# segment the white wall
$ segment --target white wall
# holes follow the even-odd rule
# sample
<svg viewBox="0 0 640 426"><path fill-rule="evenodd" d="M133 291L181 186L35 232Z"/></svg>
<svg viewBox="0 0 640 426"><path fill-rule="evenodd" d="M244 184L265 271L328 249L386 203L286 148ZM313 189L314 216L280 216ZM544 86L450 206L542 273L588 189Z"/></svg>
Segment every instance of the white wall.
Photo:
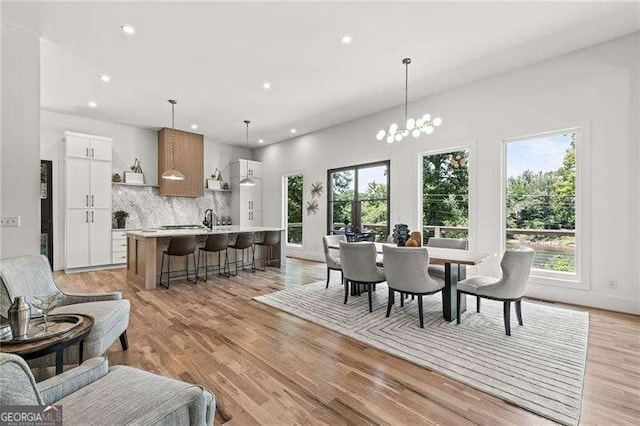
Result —
<svg viewBox="0 0 640 426"><path fill-rule="evenodd" d="M470 219L471 226L470 245L479 251L500 253L502 246L502 145L504 139L579 125L585 135L582 153L589 154L581 171L591 184L585 189L582 208L590 223L582 233L590 253L583 266L587 272L580 284L584 289L574 289L561 282L553 285L530 284L528 294L535 297L624 311L640 313L640 297L638 271L640 231L638 196L640 192L638 110L640 34L636 34L487 79L410 103L410 115L416 116L426 112L442 116L444 124L431 135L392 144L375 140L376 131L402 119L402 108L396 108L259 149L254 154L254 158L264 163L264 220L266 225L280 225L282 221L282 175L302 171L305 181L305 204L310 195L309 186L317 180L326 184L326 169L391 159L391 223L406 222L416 230L419 226L419 153L468 144L472 152ZM326 233L326 197L322 196L318 215L304 216L303 257L322 259L321 237ZM479 273L499 275L498 258L478 269ZM618 289L607 288L611 279L618 280Z"/></svg>
<svg viewBox="0 0 640 426"><path fill-rule="evenodd" d="M39 185L40 179L40 47L38 36L4 24L1 27L1 57L1 96L2 126L0 140L0 215L20 215L20 227L12 228L0 228L0 258L39 253L40 213Z"/></svg>
<svg viewBox="0 0 640 426"><path fill-rule="evenodd" d="M122 177L125 170L129 170L135 158L139 159L145 176L145 183L154 185L158 184L157 169L157 130L144 129L80 117L46 110L42 110L41 147L42 159L53 161L54 257L54 268L58 269L64 266L64 251L62 245L64 208L61 195L64 188L60 185L64 182L64 153L62 139L66 130L113 138L113 173L119 173ZM204 143L204 168L205 176L212 174L216 167L222 169L230 162L239 158L249 157L250 153L244 148L217 143L206 137Z"/></svg>

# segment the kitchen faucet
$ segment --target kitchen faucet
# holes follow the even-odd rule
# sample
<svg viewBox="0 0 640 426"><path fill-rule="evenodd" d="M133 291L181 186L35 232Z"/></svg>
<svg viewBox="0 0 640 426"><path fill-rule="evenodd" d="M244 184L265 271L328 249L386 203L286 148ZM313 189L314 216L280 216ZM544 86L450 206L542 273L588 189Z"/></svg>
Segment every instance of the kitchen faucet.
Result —
<svg viewBox="0 0 640 426"><path fill-rule="evenodd" d="M212 209L208 209L206 210L205 211L205 219L204 217L203 225L211 230L214 224L214 214Z"/></svg>

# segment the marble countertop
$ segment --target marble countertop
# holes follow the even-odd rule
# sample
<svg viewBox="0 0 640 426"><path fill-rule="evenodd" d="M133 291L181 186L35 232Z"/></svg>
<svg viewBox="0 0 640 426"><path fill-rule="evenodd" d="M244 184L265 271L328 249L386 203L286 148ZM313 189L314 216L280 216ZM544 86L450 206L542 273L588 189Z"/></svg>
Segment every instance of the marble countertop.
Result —
<svg viewBox="0 0 640 426"><path fill-rule="evenodd" d="M237 225L228 225L226 226L218 226L214 227L210 230L205 228L199 229L153 229L131 230L126 231L127 235L144 238L161 238L175 236L200 235L234 233L264 232L269 231L282 231L285 229L278 227L266 227L262 226L256 227L244 227Z"/></svg>

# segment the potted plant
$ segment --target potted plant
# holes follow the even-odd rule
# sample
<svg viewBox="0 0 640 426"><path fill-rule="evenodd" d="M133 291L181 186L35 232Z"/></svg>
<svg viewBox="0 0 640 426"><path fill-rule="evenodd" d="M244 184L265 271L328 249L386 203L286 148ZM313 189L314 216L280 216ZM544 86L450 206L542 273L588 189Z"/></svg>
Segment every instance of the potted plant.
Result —
<svg viewBox="0 0 640 426"><path fill-rule="evenodd" d="M116 220L116 224L118 229L124 229L126 226L126 219L129 215L129 213L125 211L121 210L120 210L113 212L113 215Z"/></svg>

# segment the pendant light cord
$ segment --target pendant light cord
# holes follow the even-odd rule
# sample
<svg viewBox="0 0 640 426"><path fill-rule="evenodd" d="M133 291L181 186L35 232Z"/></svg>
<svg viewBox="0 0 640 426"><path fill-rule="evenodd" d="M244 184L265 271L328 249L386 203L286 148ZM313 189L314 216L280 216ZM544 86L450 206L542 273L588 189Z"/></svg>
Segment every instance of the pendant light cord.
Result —
<svg viewBox="0 0 640 426"><path fill-rule="evenodd" d="M406 125L408 118L408 71L410 60L409 58L408 62L406 59L402 61L405 63L405 117L404 126L402 127L406 127Z"/></svg>

